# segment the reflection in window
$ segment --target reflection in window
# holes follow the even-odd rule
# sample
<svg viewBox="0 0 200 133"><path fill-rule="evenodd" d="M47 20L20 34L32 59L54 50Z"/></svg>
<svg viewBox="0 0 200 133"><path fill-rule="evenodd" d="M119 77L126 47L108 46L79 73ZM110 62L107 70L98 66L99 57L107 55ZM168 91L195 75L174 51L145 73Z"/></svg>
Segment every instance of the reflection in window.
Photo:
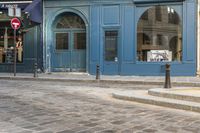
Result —
<svg viewBox="0 0 200 133"><path fill-rule="evenodd" d="M148 20L148 12L147 11L145 12L144 13L141 18L141 19L146 20Z"/></svg>
<svg viewBox="0 0 200 133"><path fill-rule="evenodd" d="M16 59L17 63L19 63L23 62L23 39L22 34L21 36L17 30L16 39L16 44L14 44L14 38L13 29L11 29L10 24L10 22L4 21L5 22L0 22L0 63L13 63L14 61L14 47L16 47L17 57Z"/></svg>
<svg viewBox="0 0 200 133"><path fill-rule="evenodd" d="M157 45L163 45L163 38L162 34L157 34Z"/></svg>
<svg viewBox="0 0 200 133"><path fill-rule="evenodd" d="M74 33L74 49L86 49L86 33L84 32L82 33Z"/></svg>
<svg viewBox="0 0 200 133"><path fill-rule="evenodd" d="M56 50L67 50L68 48L68 41L69 37L68 39L68 33L56 33Z"/></svg>
<svg viewBox="0 0 200 133"><path fill-rule="evenodd" d="M181 61L182 59L182 24L180 20L179 16L174 9L171 8L166 6L154 6L146 11L140 18L138 22L137 33L137 57L139 61L170 61ZM147 19L149 20L144 20L144 14L145 16L147 11L152 16ZM159 23L156 22L160 20Z"/></svg>
<svg viewBox="0 0 200 133"><path fill-rule="evenodd" d="M160 6L156 6L155 9L155 13L156 17L155 15L157 21L162 21L162 17L161 8Z"/></svg>
<svg viewBox="0 0 200 133"><path fill-rule="evenodd" d="M118 57L117 53L118 37L118 31L105 31L105 60L108 61L117 61L117 55Z"/></svg>
<svg viewBox="0 0 200 133"><path fill-rule="evenodd" d="M179 24L179 19L178 15L175 11L175 10L169 7L168 8L168 22L172 24Z"/></svg>

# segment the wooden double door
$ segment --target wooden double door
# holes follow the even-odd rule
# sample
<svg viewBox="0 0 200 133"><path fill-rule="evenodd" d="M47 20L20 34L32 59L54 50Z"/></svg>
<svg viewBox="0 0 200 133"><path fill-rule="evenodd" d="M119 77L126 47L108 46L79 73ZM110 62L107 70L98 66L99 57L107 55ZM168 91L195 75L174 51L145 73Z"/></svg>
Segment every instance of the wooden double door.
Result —
<svg viewBox="0 0 200 133"><path fill-rule="evenodd" d="M58 71L77 72L82 72L86 71L86 34L85 30L75 30L69 29L71 30L62 31L58 31L54 32L55 39L54 44L52 58L52 67L53 71Z"/></svg>

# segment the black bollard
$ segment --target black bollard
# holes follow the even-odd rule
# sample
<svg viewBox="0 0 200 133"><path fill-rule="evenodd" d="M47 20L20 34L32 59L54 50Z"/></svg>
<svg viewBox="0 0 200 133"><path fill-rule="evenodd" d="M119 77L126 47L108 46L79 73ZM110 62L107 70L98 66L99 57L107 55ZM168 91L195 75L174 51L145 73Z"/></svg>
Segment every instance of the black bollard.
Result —
<svg viewBox="0 0 200 133"><path fill-rule="evenodd" d="M171 88L170 74L170 64L166 64L165 66L166 70L165 77L165 83L164 88Z"/></svg>
<svg viewBox="0 0 200 133"><path fill-rule="evenodd" d="M35 62L34 65L34 78L38 77L37 68L37 62Z"/></svg>
<svg viewBox="0 0 200 133"><path fill-rule="evenodd" d="M100 80L100 67L97 63L96 68L96 80Z"/></svg>

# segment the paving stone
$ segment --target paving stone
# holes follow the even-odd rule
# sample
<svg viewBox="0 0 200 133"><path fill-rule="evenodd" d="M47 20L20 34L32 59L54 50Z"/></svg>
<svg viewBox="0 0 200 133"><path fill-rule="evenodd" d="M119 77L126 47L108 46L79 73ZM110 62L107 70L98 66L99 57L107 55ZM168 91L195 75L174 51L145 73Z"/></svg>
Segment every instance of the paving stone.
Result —
<svg viewBox="0 0 200 133"><path fill-rule="evenodd" d="M119 120L115 121L114 121L110 123L117 125L124 124L125 122L121 120L122 121Z"/></svg>
<svg viewBox="0 0 200 133"><path fill-rule="evenodd" d="M128 129L121 131L121 133L133 133L134 130L132 129Z"/></svg>
<svg viewBox="0 0 200 133"><path fill-rule="evenodd" d="M38 132L41 133L55 133L51 131L40 131L42 132Z"/></svg>
<svg viewBox="0 0 200 133"><path fill-rule="evenodd" d="M151 129L144 129L143 132L154 133L155 133L159 130Z"/></svg>
<svg viewBox="0 0 200 133"><path fill-rule="evenodd" d="M65 131L56 132L59 133L74 133L74 131L70 130L63 130Z"/></svg>
<svg viewBox="0 0 200 133"><path fill-rule="evenodd" d="M98 132L100 133L116 133L118 131L114 130L105 130L103 131Z"/></svg>

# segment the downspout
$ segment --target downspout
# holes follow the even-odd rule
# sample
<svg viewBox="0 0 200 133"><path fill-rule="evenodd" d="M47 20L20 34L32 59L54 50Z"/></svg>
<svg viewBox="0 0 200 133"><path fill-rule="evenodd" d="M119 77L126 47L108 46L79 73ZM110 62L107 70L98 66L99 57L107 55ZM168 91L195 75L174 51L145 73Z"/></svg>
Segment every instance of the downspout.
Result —
<svg viewBox="0 0 200 133"><path fill-rule="evenodd" d="M46 39L45 32L46 34L45 28L46 24L45 19L45 4L44 0L42 0L42 7L43 11L42 9L43 16L42 19L43 17L42 26L43 24L42 28L42 32L43 36L42 34L43 38L43 72L45 72L45 74L48 70L46 69L48 69L47 66L47 55L46 48L47 50L46 46L47 44L46 43Z"/></svg>
<svg viewBox="0 0 200 133"><path fill-rule="evenodd" d="M199 3L200 5L200 0L198 0L197 3L197 15L196 13L197 17L196 16L197 19L197 76L200 76L200 8Z"/></svg>

